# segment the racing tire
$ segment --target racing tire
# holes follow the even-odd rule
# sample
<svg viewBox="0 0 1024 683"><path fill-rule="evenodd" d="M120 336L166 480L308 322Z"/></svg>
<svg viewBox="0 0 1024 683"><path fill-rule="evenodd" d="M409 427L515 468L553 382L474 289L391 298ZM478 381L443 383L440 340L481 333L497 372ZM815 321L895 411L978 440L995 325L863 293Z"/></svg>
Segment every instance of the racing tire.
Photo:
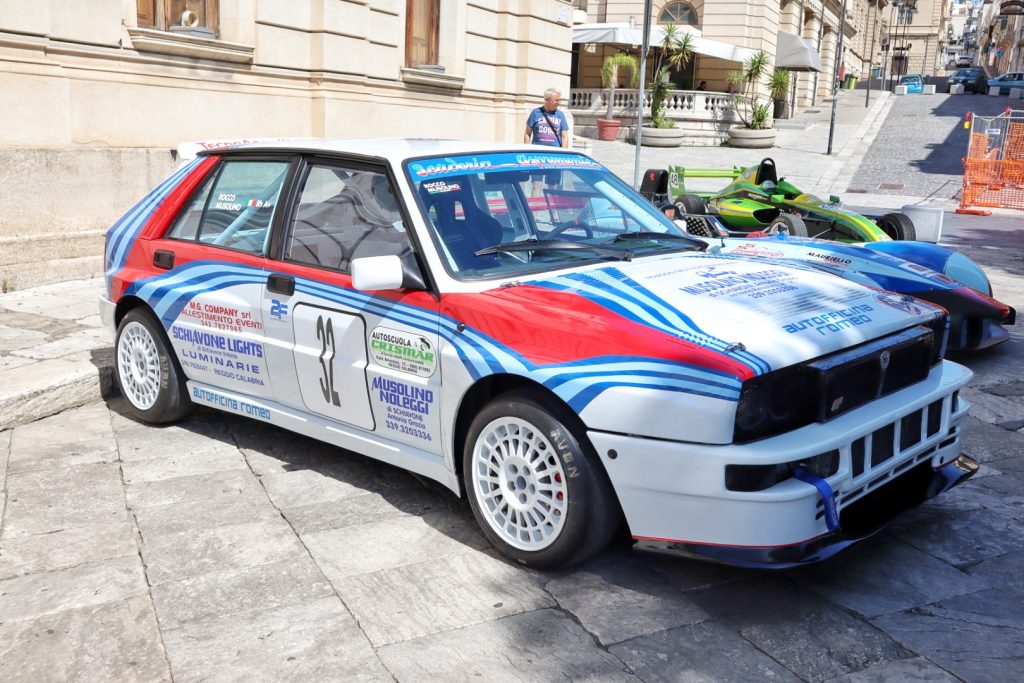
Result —
<svg viewBox="0 0 1024 683"><path fill-rule="evenodd" d="M680 206L685 214L700 215L705 215L707 211L706 205L703 199L697 195L688 193L680 195L675 198L675 203Z"/></svg>
<svg viewBox="0 0 1024 683"><path fill-rule="evenodd" d="M876 223L881 230L893 240L912 241L916 241L916 230L912 220L904 214L900 213L890 213L884 215L877 219Z"/></svg>
<svg viewBox="0 0 1024 683"><path fill-rule="evenodd" d="M775 234L779 232L781 228L785 228L789 235L796 237L807 237L809 234L806 224L802 218L796 214L782 213L776 217L765 231L767 234Z"/></svg>
<svg viewBox="0 0 1024 683"><path fill-rule="evenodd" d="M487 539L502 553L519 564L541 569L563 568L585 560L604 547L621 524L621 509L607 476L575 416L556 401L531 392L516 391L494 398L477 414L468 431L463 450L463 480L472 513Z"/></svg>
<svg viewBox="0 0 1024 683"><path fill-rule="evenodd" d="M164 423L176 421L188 414L194 407L188 396L185 376L160 323L147 308L138 307L129 311L120 322L116 335L114 373L119 390L125 399L128 411L139 420L149 423Z"/></svg>

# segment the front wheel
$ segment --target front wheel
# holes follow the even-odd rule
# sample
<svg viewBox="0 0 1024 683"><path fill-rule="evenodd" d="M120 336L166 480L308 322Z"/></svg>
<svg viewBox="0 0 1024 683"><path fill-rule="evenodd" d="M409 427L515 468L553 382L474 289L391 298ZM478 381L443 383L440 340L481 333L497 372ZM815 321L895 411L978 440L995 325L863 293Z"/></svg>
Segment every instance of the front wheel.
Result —
<svg viewBox="0 0 1024 683"><path fill-rule="evenodd" d="M809 234L806 224L802 218L796 214L782 213L774 219L765 232L769 234L775 234L785 229L789 235L797 237L807 237Z"/></svg>
<svg viewBox="0 0 1024 683"><path fill-rule="evenodd" d="M876 223L881 230L893 240L899 240L912 241L916 240L916 231L912 220L904 214L900 213L890 213L884 215L877 219Z"/></svg>
<svg viewBox="0 0 1024 683"><path fill-rule="evenodd" d="M127 401L129 411L144 422L159 423L171 422L180 419L190 412L193 406L188 396L185 376L170 346L162 327L153 314L145 308L135 308L128 312L120 322L115 343L115 376L119 389Z"/></svg>
<svg viewBox="0 0 1024 683"><path fill-rule="evenodd" d="M607 476L589 445L573 426L576 421L568 410L553 401L524 392L514 392L494 399L481 410L470 427L463 453L463 478L472 512L486 536L503 554L522 564L538 568L565 567L585 560L606 545L617 528L621 517L619 506Z"/></svg>
<svg viewBox="0 0 1024 683"><path fill-rule="evenodd" d="M705 215L707 212L706 202L698 195L687 193L675 197L675 203L682 207L684 213L694 215Z"/></svg>

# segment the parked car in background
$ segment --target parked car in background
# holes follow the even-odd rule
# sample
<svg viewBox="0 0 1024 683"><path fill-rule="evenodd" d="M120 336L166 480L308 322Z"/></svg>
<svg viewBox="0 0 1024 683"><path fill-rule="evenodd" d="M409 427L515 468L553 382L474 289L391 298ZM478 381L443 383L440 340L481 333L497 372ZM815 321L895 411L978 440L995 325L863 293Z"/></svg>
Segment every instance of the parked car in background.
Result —
<svg viewBox="0 0 1024 683"><path fill-rule="evenodd" d="M901 78L899 85L905 86L908 94L918 94L923 93L923 77L920 75L906 75Z"/></svg>
<svg viewBox="0 0 1024 683"><path fill-rule="evenodd" d="M874 533L893 517L971 476L979 466L961 452L969 370L944 358L951 318L944 307L770 255L733 254L683 231L615 175L586 156L554 148L420 140L305 141L202 151L131 209L107 234L102 320L115 330L115 375L129 412L146 423L174 422L198 404L269 423L411 470L465 496L485 536L509 559L542 569L582 561L605 545L624 521L637 546L744 565L781 567L821 560ZM541 195L533 191L537 177L547 181Z"/></svg>
<svg viewBox="0 0 1024 683"><path fill-rule="evenodd" d="M951 92L952 86L958 84L964 86L965 92L976 93L987 93L988 81L986 74L980 68L974 67L972 68L963 68L956 71L948 80L947 92Z"/></svg>
<svg viewBox="0 0 1024 683"><path fill-rule="evenodd" d="M987 84L989 88L994 87L1000 87L999 94L1009 94L1011 88L1019 88L1024 89L1024 73L1020 72L1008 72L996 77L988 80Z"/></svg>

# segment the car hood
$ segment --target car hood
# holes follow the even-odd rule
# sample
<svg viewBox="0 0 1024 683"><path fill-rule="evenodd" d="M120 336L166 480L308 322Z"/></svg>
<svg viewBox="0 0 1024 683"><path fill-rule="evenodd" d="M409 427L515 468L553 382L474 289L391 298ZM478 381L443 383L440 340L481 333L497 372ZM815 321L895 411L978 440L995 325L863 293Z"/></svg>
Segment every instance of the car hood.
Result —
<svg viewBox="0 0 1024 683"><path fill-rule="evenodd" d="M760 373L821 356L913 325L934 320L943 310L912 298L873 289L808 267L786 265L721 254L683 254L624 262L589 270L532 280L521 284L579 295L626 319L713 350L760 359L754 366ZM500 296L523 296L541 301L537 295L518 287L501 290Z"/></svg>

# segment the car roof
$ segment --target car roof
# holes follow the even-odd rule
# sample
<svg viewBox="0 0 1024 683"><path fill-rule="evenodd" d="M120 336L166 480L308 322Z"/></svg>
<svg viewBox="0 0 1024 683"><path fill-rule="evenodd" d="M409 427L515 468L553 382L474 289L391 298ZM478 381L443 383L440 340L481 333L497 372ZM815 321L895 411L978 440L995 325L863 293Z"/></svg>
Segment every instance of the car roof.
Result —
<svg viewBox="0 0 1024 683"><path fill-rule="evenodd" d="M258 142L243 144L224 149L215 149L204 151L199 154L226 154L249 153L254 151L295 152L353 155L385 159L397 164L411 158L435 156L444 156L505 151L528 151L548 153L570 151L559 148L542 147L517 143L504 143L489 141L474 141L426 138L367 138L363 139L311 139Z"/></svg>

